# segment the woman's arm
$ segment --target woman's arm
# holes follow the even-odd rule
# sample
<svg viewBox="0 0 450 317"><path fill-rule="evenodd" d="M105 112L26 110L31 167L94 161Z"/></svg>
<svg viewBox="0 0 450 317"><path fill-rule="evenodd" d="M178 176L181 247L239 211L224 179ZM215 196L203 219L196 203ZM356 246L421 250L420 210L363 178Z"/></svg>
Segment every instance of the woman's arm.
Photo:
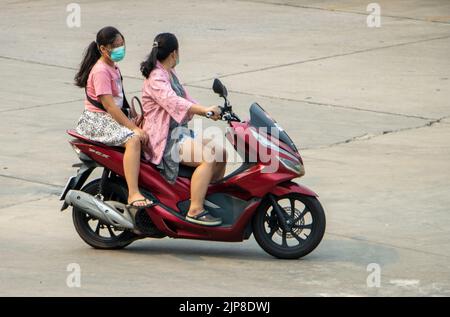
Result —
<svg viewBox="0 0 450 317"><path fill-rule="evenodd" d="M213 119L217 119L219 112L218 107L205 107L201 105L193 103L193 102L179 96L175 93L166 77L162 74L154 73L147 82L145 88L149 94L161 107L165 109L176 122L180 123L187 115L194 114L206 116L207 112L212 111L214 114Z"/></svg>
<svg viewBox="0 0 450 317"><path fill-rule="evenodd" d="M207 108L199 104L192 104L188 111L190 114L194 114L199 115L206 116L207 110Z"/></svg>
<svg viewBox="0 0 450 317"><path fill-rule="evenodd" d="M129 120L119 107L115 104L114 100L112 95L102 95L98 97L105 109L117 122L131 130L133 130L138 127L130 120Z"/></svg>
<svg viewBox="0 0 450 317"><path fill-rule="evenodd" d="M199 104L192 104L190 108L189 109L189 114L193 114L205 116L209 112L213 112L213 114L210 118L214 120L216 120L220 118L220 110L217 106L207 107L203 106Z"/></svg>
<svg viewBox="0 0 450 317"><path fill-rule="evenodd" d="M115 103L112 95L102 95L98 97L105 109L113 118L115 120L120 124L126 127L134 132L138 135L142 142L148 142L148 136L143 130L136 126L134 122L129 119Z"/></svg>

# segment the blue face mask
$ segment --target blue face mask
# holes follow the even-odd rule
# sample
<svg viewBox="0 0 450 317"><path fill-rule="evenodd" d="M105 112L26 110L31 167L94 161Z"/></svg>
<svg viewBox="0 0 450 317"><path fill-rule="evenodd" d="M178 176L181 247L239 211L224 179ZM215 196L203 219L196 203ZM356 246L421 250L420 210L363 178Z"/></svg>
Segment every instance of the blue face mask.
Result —
<svg viewBox="0 0 450 317"><path fill-rule="evenodd" d="M121 46L116 48L111 51L110 57L112 61L117 62L122 61L125 56L125 46Z"/></svg>
<svg viewBox="0 0 450 317"><path fill-rule="evenodd" d="M178 65L179 63L180 62L178 52L177 54L174 67Z"/></svg>

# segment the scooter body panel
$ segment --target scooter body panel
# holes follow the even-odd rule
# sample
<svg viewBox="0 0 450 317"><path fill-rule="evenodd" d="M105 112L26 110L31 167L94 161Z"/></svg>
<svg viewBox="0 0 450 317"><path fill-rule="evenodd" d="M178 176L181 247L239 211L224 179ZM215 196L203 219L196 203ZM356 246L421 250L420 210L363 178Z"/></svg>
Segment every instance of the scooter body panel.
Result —
<svg viewBox="0 0 450 317"><path fill-rule="evenodd" d="M208 188L205 200L205 207L210 213L223 219L222 225L217 227L209 227L191 223L185 220L185 216L189 207L190 187L190 179L185 177L178 177L174 184L168 183L153 164L145 161L141 162L139 181L139 186L152 194L159 201L154 205L146 210L153 223L158 229L169 237L221 241L241 241L251 235L251 220L259 205L266 195L270 193L279 196L292 192L296 192L306 195L317 196L314 192L303 186L290 181L299 175L282 164L277 164L276 169L262 158L260 153L270 152L264 144L257 140L259 136L252 131L253 127L247 122L230 122L230 127L226 136L237 152L247 159L253 155L255 163L238 173L226 178L220 182L211 184ZM78 137L70 143L93 160L99 165L108 169L120 177L124 178L123 163L123 148L110 147L87 140L71 131L70 135ZM300 155L292 150L282 142L278 141L274 157L293 158L301 161ZM271 136L265 134L264 138L271 140Z"/></svg>

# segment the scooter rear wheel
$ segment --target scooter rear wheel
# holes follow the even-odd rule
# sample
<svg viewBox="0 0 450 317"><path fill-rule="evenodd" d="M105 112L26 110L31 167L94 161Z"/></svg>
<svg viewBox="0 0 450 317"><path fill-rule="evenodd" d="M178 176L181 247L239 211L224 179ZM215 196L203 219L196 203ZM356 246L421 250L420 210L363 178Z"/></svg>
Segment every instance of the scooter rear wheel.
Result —
<svg viewBox="0 0 450 317"><path fill-rule="evenodd" d="M106 224L95 218L89 215L79 208L74 207L72 215L74 225L76 230L79 235L86 243L94 248L101 249L120 249L125 247L137 239L137 235L129 230L119 230L110 225ZM128 192L126 188L112 181L107 181L103 186L102 194L106 200L112 200L127 203ZM100 179L97 179L84 186L81 190L92 195L97 195L99 189Z"/></svg>
<svg viewBox="0 0 450 317"><path fill-rule="evenodd" d="M326 224L325 213L320 203L316 197L307 196L296 193L292 193L274 198L279 205L286 218L291 222L290 226L288 230L283 230L280 219L274 209L270 199L265 199L259 207L253 219L253 232L256 240L262 249L273 256L282 259L298 259L308 254L314 250L322 240L325 230Z"/></svg>

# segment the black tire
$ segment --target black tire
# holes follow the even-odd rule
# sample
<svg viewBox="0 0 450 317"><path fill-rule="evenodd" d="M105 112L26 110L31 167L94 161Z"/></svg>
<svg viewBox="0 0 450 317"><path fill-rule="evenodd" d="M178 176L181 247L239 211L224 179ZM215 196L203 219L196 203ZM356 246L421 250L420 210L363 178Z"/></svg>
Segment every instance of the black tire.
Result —
<svg viewBox="0 0 450 317"><path fill-rule="evenodd" d="M298 259L312 252L318 245L321 241L325 232L326 222L324 210L317 198L296 193L291 193L283 196L275 197L276 202L283 208L283 212L287 214L293 225L290 231L285 231L281 228L279 219L274 209L273 209L271 200L267 198L262 202L253 218L253 232L256 240L260 247L272 256L282 259ZM274 239L275 234L281 237L281 245L272 239ZM288 240L292 239L298 243L298 245L289 246ZM284 207L280 201L289 200L289 207ZM304 207L301 212L297 207L301 203ZM294 205L291 204L293 199ZM310 222L305 223L310 219ZM305 237L303 240L302 235Z"/></svg>
<svg viewBox="0 0 450 317"><path fill-rule="evenodd" d="M82 210L75 207L74 206L72 214L73 222L76 230L80 237L89 245L97 249L121 249L127 246L138 238L136 234L128 230L118 230L112 226L103 223L87 214ZM127 203L128 191L123 185L108 180L104 185L102 194L106 200L115 200L123 203ZM100 179L97 179L84 186L81 190L92 195L98 195ZM106 229L110 237L102 236L102 235L104 229ZM89 222L94 223L95 231Z"/></svg>

